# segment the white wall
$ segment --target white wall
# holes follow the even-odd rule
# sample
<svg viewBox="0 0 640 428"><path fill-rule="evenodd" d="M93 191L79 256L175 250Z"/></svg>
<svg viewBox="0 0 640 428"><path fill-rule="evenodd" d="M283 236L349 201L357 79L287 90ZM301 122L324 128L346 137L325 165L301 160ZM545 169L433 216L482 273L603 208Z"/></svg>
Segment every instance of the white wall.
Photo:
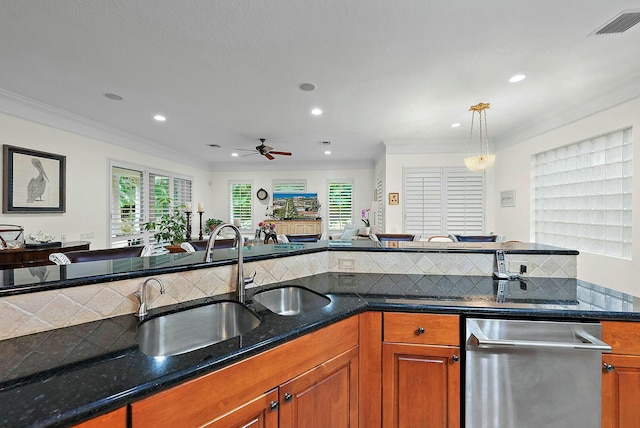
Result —
<svg viewBox="0 0 640 428"><path fill-rule="evenodd" d="M430 167L464 167L464 157L469 155L465 153L451 153L445 154L439 153L437 154L390 154L386 155L385 176L385 193L384 197L386 230L387 233L402 233L404 225L403 210L404 205L403 184L403 168ZM494 214L494 172L491 168L483 173L486 174L487 197L485 217L485 231L500 234L504 234L503 230L495 225ZM388 196L389 192L396 192L400 194L400 205L388 205Z"/></svg>
<svg viewBox="0 0 640 428"><path fill-rule="evenodd" d="M22 225L26 235L40 231L55 235L58 240L64 234L68 242L80 240L80 233L94 233L95 238L91 240L91 249L108 248L108 226L110 174L108 170L109 158L155 168L193 177L194 202L203 201L206 209L214 204L209 189L209 172L204 170L125 148L8 115L0 114L0 143L66 156L66 213L56 214L0 214L0 223Z"/></svg>
<svg viewBox="0 0 640 428"><path fill-rule="evenodd" d="M230 208L229 181L236 180L249 180L253 187L253 219L254 227L265 218L267 207L272 199L272 180L291 180L306 179L307 185L307 192L317 193L320 204L323 221L323 233L327 232L328 186L329 180L353 180L353 224L361 224L360 214L362 209L371 206L374 189L374 170L369 169L327 170L311 170L289 171L258 170L237 172L232 171L212 172L211 177L212 181L211 196L216 201L211 216L230 221ZM259 188L264 188L270 194L266 201L260 201L255 194Z"/></svg>
<svg viewBox="0 0 640 428"><path fill-rule="evenodd" d="M629 126L633 126L634 142L634 159L640 159L640 143L637 138L640 133L640 98L633 100L561 127L502 150L497 155L495 170L495 194L499 195L499 191L516 189L516 207L500 207L499 198L494 203L497 228L505 233L509 239L528 241L533 240L532 216L531 212L531 182L530 167L533 155L553 148L580 141ZM636 196L640 195L640 161L634 162L633 192L637 195L633 198L633 245L632 260L581 253L578 258L578 278L587 281L640 296L640 286L637 282L640 272L640 244L640 215L640 199Z"/></svg>

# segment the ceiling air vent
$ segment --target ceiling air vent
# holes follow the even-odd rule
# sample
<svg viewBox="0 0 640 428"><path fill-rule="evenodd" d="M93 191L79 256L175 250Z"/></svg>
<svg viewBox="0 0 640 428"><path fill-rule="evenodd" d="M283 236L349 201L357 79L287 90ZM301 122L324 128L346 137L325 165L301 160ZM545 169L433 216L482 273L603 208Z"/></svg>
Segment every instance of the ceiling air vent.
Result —
<svg viewBox="0 0 640 428"><path fill-rule="evenodd" d="M618 34L626 31L635 25L640 21L640 10L625 10L617 16L593 33L591 34L595 35Z"/></svg>

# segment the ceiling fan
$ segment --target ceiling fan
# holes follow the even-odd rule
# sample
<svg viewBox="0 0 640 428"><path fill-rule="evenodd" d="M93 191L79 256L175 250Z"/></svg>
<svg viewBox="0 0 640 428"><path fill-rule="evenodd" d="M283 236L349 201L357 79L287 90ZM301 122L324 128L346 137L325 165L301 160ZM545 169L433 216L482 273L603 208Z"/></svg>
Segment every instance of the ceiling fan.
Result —
<svg viewBox="0 0 640 428"><path fill-rule="evenodd" d="M275 159L273 155L292 156L292 152L274 151L273 147L265 145L266 138L259 138L261 144L255 147L255 149L259 154L264 156L268 159L271 160ZM248 150L246 149L237 149L240 150ZM251 153L254 154L256 153ZM247 156L249 155L244 155Z"/></svg>

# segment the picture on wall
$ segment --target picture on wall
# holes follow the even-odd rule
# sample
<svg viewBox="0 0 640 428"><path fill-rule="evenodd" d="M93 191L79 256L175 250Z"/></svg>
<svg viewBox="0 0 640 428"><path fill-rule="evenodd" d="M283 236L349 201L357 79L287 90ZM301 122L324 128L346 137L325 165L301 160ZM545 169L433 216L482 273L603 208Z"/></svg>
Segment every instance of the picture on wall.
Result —
<svg viewBox="0 0 640 428"><path fill-rule="evenodd" d="M7 145L3 145L3 213L65 213L65 168L66 156L59 155Z"/></svg>
<svg viewBox="0 0 640 428"><path fill-rule="evenodd" d="M319 206L317 193L273 193L273 217L278 220L301 219L315 219L319 217Z"/></svg>
<svg viewBox="0 0 640 428"><path fill-rule="evenodd" d="M516 198L515 189L511 190L501 191L500 194L501 207L515 207L516 205Z"/></svg>

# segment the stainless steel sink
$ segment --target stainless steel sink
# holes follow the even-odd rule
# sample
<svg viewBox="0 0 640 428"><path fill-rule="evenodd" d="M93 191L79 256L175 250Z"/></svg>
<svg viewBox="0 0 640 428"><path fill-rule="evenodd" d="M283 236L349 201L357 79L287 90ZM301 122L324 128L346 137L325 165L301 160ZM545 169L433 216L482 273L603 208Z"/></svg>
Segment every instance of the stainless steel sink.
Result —
<svg viewBox="0 0 640 428"><path fill-rule="evenodd" d="M181 354L205 347L246 333L257 327L260 323L260 318L241 303L233 301L224 301L152 318L138 326L138 341L140 350L148 356L165 356Z"/></svg>
<svg viewBox="0 0 640 428"><path fill-rule="evenodd" d="M287 286L267 290L256 293L253 297L254 302L263 306L275 313L282 315L296 315L312 311L328 305L331 301L328 297L303 287L295 286Z"/></svg>

